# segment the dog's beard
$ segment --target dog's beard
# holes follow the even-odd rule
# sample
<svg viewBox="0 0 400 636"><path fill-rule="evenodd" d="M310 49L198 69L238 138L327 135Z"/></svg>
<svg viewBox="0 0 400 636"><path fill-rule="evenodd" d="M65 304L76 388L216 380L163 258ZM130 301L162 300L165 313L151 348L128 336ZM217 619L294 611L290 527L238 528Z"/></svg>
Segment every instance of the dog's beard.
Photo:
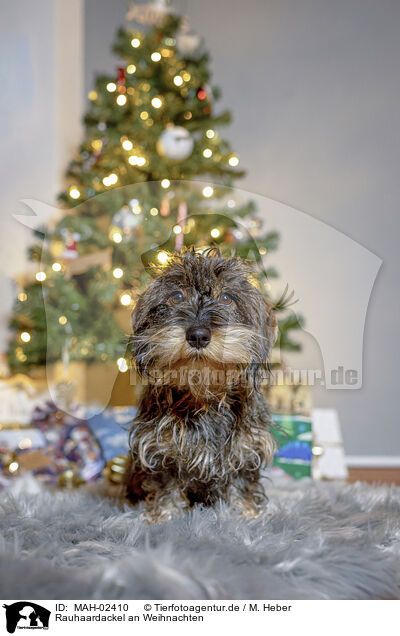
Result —
<svg viewBox="0 0 400 636"><path fill-rule="evenodd" d="M187 341L185 328L178 326L168 326L135 337L136 358L141 370L145 372L152 383L188 388L192 394L201 397L218 396L225 388L244 380L245 371L253 361L259 358L259 340L261 336L246 326L228 326L213 330L210 343L206 347L198 349L191 347Z"/></svg>

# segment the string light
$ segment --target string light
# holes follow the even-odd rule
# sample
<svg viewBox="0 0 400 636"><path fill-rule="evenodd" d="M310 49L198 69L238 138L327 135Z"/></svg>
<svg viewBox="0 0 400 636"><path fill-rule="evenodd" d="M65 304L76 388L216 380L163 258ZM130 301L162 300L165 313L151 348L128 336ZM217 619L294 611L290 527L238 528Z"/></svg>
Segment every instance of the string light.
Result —
<svg viewBox="0 0 400 636"><path fill-rule="evenodd" d="M107 187L108 187L115 184L118 180L118 176L114 173L110 173L109 175L103 178L103 184Z"/></svg>
<svg viewBox="0 0 400 636"><path fill-rule="evenodd" d="M190 81L191 77L190 73L186 71L184 72L183 72L182 76L184 81L186 82Z"/></svg>
<svg viewBox="0 0 400 636"><path fill-rule="evenodd" d="M65 325L68 321L65 315L59 317L58 321L60 325Z"/></svg>
<svg viewBox="0 0 400 636"><path fill-rule="evenodd" d="M119 232L115 231L112 235L112 240L116 243L118 244L121 243L122 239L122 234Z"/></svg>
<svg viewBox="0 0 400 636"><path fill-rule="evenodd" d="M183 80L181 76L178 75L173 78L173 80L174 84L178 87L182 86L183 84Z"/></svg>
<svg viewBox="0 0 400 636"><path fill-rule="evenodd" d="M20 334L20 338L22 342L27 343L31 340L31 335L29 334L30 333L25 331Z"/></svg>
<svg viewBox="0 0 400 636"><path fill-rule="evenodd" d="M211 157L213 153L211 149L209 148L205 148L203 152L203 156L206 158L210 158Z"/></svg>
<svg viewBox="0 0 400 636"><path fill-rule="evenodd" d="M158 214L158 209L153 207L153 208L150 209L150 215L155 216L159 215Z"/></svg>
<svg viewBox="0 0 400 636"><path fill-rule="evenodd" d="M126 105L127 99L126 95L122 94L121 94L117 96L116 103L120 106Z"/></svg>
<svg viewBox="0 0 400 636"><path fill-rule="evenodd" d="M20 292L18 295L18 300L21 302L23 302L27 300L27 294L24 292Z"/></svg>
<svg viewBox="0 0 400 636"><path fill-rule="evenodd" d="M151 101L152 106L157 109L161 108L163 104L163 100L158 97L154 97Z"/></svg>
<svg viewBox="0 0 400 636"><path fill-rule="evenodd" d="M136 66L133 64L131 64L127 66L126 70L128 74L134 74L136 71Z"/></svg>
<svg viewBox="0 0 400 636"><path fill-rule="evenodd" d="M101 151L103 144L102 140L100 139L94 139L91 143L92 146L95 151L97 152Z"/></svg>
<svg viewBox="0 0 400 636"><path fill-rule="evenodd" d="M259 251L259 252L261 255L265 255L267 252L268 251L264 248L260 248Z"/></svg>
<svg viewBox="0 0 400 636"><path fill-rule="evenodd" d="M126 293L125 293L121 295L120 299L120 303L125 306L129 306L130 305L132 300L130 294Z"/></svg>
<svg viewBox="0 0 400 636"><path fill-rule="evenodd" d="M116 268L113 270L113 274L114 278L119 279L122 277L124 272L123 271L121 268Z"/></svg>
<svg viewBox="0 0 400 636"><path fill-rule="evenodd" d="M124 359L126 358L120 358L117 360L117 364L119 371L123 373L127 371L128 369L128 365L126 360Z"/></svg>
<svg viewBox="0 0 400 636"><path fill-rule="evenodd" d="M161 181L161 187L164 189L166 189L170 187L170 181L166 178Z"/></svg>
<svg viewBox="0 0 400 636"><path fill-rule="evenodd" d="M128 151L132 150L133 146L133 143L129 140L127 139L122 142L122 146L124 150Z"/></svg>
<svg viewBox="0 0 400 636"><path fill-rule="evenodd" d="M210 139L214 138L215 134L215 131L211 129L208 129L206 132L206 136Z"/></svg>
<svg viewBox="0 0 400 636"><path fill-rule="evenodd" d="M18 445L21 450L25 449L33 447L32 446L32 442L30 438L22 438L18 444Z"/></svg>
<svg viewBox="0 0 400 636"><path fill-rule="evenodd" d="M81 193L80 192L75 186L72 186L69 191L69 196L73 199L77 199L79 198Z"/></svg>
<svg viewBox="0 0 400 636"><path fill-rule="evenodd" d="M146 163L146 159L143 157L138 157L137 160L137 165L140 166L144 166Z"/></svg>
<svg viewBox="0 0 400 636"><path fill-rule="evenodd" d="M42 282L46 279L46 273L43 271L38 271L35 276L37 281Z"/></svg>
<svg viewBox="0 0 400 636"><path fill-rule="evenodd" d="M52 269L53 271L57 272L61 271L62 267L62 265L60 263L56 262L54 264L53 262Z"/></svg>
<svg viewBox="0 0 400 636"><path fill-rule="evenodd" d="M153 52L151 55L151 60L154 62L159 62L161 59L161 54L158 52Z"/></svg>
<svg viewBox="0 0 400 636"><path fill-rule="evenodd" d="M145 121L146 120L148 119L149 115L147 111L142 111L140 114L140 118Z"/></svg>
<svg viewBox="0 0 400 636"><path fill-rule="evenodd" d="M131 165L137 165L137 163L138 157L135 155L131 155L128 159L128 161L130 164Z"/></svg>
<svg viewBox="0 0 400 636"><path fill-rule="evenodd" d="M219 237L221 233L219 229L217 228L213 228L210 233L210 234L212 238L217 238Z"/></svg>
<svg viewBox="0 0 400 636"><path fill-rule="evenodd" d="M165 264L168 262L169 258L167 252L163 251L162 251L157 254L157 258L160 263L164 265Z"/></svg>
<svg viewBox="0 0 400 636"><path fill-rule="evenodd" d="M139 39L137 38L133 38L131 41L131 45L133 48L137 48L139 47L141 43Z"/></svg>
<svg viewBox="0 0 400 636"><path fill-rule="evenodd" d="M231 199L232 200L228 200L227 205L230 208L234 208L236 204L236 202L235 201Z"/></svg>
<svg viewBox="0 0 400 636"><path fill-rule="evenodd" d="M175 225L173 228L173 232L178 235L179 234L182 232L182 229L180 225Z"/></svg>
<svg viewBox="0 0 400 636"><path fill-rule="evenodd" d="M229 158L228 162L230 166L235 167L239 164L239 159L237 156L233 155Z"/></svg>
<svg viewBox="0 0 400 636"><path fill-rule="evenodd" d="M203 196L206 198L211 198L214 193L214 189L210 186L205 186L202 191Z"/></svg>
<svg viewBox="0 0 400 636"><path fill-rule="evenodd" d="M97 99L98 95L97 91L93 90L89 92L88 95L89 100L93 101Z"/></svg>
<svg viewBox="0 0 400 636"><path fill-rule="evenodd" d="M115 83L113 82L109 82L106 86L107 91L111 93L116 91L117 87Z"/></svg>
<svg viewBox="0 0 400 636"><path fill-rule="evenodd" d="M15 461L14 461L10 463L8 467L9 472L13 472L12 473L17 471L19 467L19 463Z"/></svg>

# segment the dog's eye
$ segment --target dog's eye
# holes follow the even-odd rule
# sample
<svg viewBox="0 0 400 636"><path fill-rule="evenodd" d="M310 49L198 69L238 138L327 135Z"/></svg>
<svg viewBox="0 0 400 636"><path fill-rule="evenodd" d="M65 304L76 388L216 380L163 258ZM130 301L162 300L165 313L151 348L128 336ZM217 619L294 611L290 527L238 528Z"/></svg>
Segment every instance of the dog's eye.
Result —
<svg viewBox="0 0 400 636"><path fill-rule="evenodd" d="M168 302L171 304L176 305L180 303L184 300L184 296L182 292L181 293L180 291L173 294L169 297Z"/></svg>
<svg viewBox="0 0 400 636"><path fill-rule="evenodd" d="M224 293L221 294L219 298L219 301L221 304L228 305L232 303L232 297L228 294L224 292Z"/></svg>

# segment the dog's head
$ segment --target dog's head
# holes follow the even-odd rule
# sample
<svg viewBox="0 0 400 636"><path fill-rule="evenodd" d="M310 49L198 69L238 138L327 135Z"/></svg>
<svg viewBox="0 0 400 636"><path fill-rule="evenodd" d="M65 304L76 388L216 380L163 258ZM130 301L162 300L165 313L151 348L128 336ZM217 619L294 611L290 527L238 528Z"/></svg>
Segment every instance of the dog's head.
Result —
<svg viewBox="0 0 400 636"><path fill-rule="evenodd" d="M132 315L133 339L133 352L139 372L147 375L158 374L187 367L193 370L251 369L254 377L266 365L275 336L276 320L274 313L252 281L251 272L239 258L226 258L213 250L200 254L190 250L172 258L156 278L139 297Z"/></svg>

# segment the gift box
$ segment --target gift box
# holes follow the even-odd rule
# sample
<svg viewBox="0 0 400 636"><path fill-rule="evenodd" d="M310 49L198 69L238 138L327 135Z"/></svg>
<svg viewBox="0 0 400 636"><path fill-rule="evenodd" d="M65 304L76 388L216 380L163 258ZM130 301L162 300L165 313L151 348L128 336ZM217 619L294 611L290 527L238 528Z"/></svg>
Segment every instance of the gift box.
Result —
<svg viewBox="0 0 400 636"><path fill-rule="evenodd" d="M270 472L273 477L281 476L290 479L299 479L312 476L312 420L308 417L297 415L289 415L273 414L272 418L275 425L273 433L277 446Z"/></svg>

